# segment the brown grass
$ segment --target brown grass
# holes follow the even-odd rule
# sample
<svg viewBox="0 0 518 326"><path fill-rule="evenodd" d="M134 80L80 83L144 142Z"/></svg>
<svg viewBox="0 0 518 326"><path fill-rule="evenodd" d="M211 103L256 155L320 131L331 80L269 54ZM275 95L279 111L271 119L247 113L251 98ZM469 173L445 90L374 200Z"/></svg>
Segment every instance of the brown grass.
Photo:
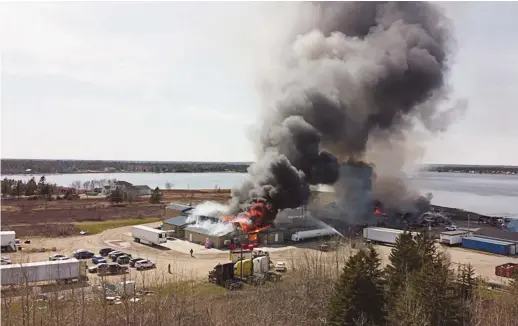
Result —
<svg viewBox="0 0 518 326"><path fill-rule="evenodd" d="M19 287L17 296L2 294L2 325L138 325L269 325L325 325L326 307L330 293L345 261L355 250L345 247L333 253L323 253L309 250L305 255L291 258L290 269L280 282L266 284L258 287L246 286L244 290L231 292L211 284L194 280L187 280L179 275L177 281L165 281L171 279L158 274L139 274L135 279L138 290L146 289L154 291L152 295L141 296L137 303L122 297L120 305L111 305L103 298L110 293L100 290L96 290L98 285L115 282L109 277L102 279L91 287L71 287L66 291L59 292L57 288L45 288L49 301L38 301L29 285ZM518 315L518 306L515 295L503 292L491 292L480 288L470 306L473 314L464 325L499 326L515 326Z"/></svg>

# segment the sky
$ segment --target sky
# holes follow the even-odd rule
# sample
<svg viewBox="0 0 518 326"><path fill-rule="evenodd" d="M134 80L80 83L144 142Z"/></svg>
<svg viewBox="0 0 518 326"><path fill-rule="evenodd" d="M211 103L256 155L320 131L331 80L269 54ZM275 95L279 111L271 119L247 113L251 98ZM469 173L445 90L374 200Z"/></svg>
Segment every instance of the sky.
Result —
<svg viewBox="0 0 518 326"><path fill-rule="evenodd" d="M260 124L262 105L259 87L281 45L302 13L296 10L296 3L277 3L115 2L7 3L0 3L1 99L1 158L12 158L186 161L250 161L254 160L253 133ZM518 2L442 2L447 14L453 20L457 42L455 61L448 81L452 90L451 99L468 99L468 109L447 131L422 143L426 151L419 159L421 163L492 164L518 165L518 35Z"/></svg>

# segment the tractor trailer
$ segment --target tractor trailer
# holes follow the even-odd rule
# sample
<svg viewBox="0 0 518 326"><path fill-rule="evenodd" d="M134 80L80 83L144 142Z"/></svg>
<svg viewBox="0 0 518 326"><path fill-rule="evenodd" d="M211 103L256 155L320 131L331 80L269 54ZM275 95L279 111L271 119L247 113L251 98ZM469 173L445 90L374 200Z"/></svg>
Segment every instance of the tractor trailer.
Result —
<svg viewBox="0 0 518 326"><path fill-rule="evenodd" d="M6 251L9 252L16 251L16 236L14 231L0 231L0 235L1 249L2 252Z"/></svg>
<svg viewBox="0 0 518 326"><path fill-rule="evenodd" d="M304 240L313 238L317 238L325 236L329 236L333 235L338 234L337 231L331 228L327 228L329 229L319 229L303 231L299 231L293 234L291 238L292 241L297 242Z"/></svg>
<svg viewBox="0 0 518 326"><path fill-rule="evenodd" d="M33 262L20 264L3 265L0 267L1 277L1 285L15 285L45 281L56 281L59 283L69 283L73 281L87 281L88 279L85 274L86 270L86 265L84 261L80 261L74 258L71 258L66 260Z"/></svg>
<svg viewBox="0 0 518 326"><path fill-rule="evenodd" d="M135 241L141 243L152 245L160 245L167 242L167 232L162 230L155 229L150 227L141 225L137 225L132 227L132 235Z"/></svg>
<svg viewBox="0 0 518 326"><path fill-rule="evenodd" d="M377 227L368 227L363 229L363 237L364 241L368 242L393 245L396 241L399 236L405 231L401 230ZM411 232L414 237L419 233L415 232Z"/></svg>

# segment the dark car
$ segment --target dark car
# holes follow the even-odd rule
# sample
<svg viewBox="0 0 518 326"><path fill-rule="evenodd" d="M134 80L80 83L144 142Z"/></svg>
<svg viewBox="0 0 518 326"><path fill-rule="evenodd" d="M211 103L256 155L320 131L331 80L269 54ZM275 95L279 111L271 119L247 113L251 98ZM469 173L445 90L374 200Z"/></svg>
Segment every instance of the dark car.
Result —
<svg viewBox="0 0 518 326"><path fill-rule="evenodd" d="M76 250L73 254L73 257L77 259L89 259L95 256L95 254L89 250L79 249L80 250Z"/></svg>
<svg viewBox="0 0 518 326"><path fill-rule="evenodd" d="M100 263L106 263L106 259L103 257L99 255L95 255L92 259L92 263L96 265Z"/></svg>
<svg viewBox="0 0 518 326"><path fill-rule="evenodd" d="M102 257L106 257L109 253L113 251L113 249L108 247L106 248L100 249L99 251L99 255L104 256Z"/></svg>
<svg viewBox="0 0 518 326"><path fill-rule="evenodd" d="M129 256L130 259L131 257L131 255L123 252L120 252L112 255L112 260L113 262L117 262L117 259L120 257L126 255L124 256Z"/></svg>
<svg viewBox="0 0 518 326"><path fill-rule="evenodd" d="M121 265L125 265L129 264L129 263L131 259L131 257L127 255L122 255L117 258L116 262Z"/></svg>
<svg viewBox="0 0 518 326"><path fill-rule="evenodd" d="M131 260L130 258L129 265L130 267L134 267L134 266L137 261L144 260L143 258L132 258Z"/></svg>
<svg viewBox="0 0 518 326"><path fill-rule="evenodd" d="M122 251L116 250L111 252L108 254L109 259L110 258L113 259L114 255L116 255L122 253Z"/></svg>

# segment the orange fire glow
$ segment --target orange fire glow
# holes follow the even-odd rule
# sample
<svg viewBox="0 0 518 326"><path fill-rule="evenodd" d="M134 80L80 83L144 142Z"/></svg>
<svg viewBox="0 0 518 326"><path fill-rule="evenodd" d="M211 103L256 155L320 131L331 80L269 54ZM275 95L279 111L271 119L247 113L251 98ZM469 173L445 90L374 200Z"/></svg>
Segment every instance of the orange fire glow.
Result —
<svg viewBox="0 0 518 326"><path fill-rule="evenodd" d="M240 227L244 232L251 233L257 233L271 227L271 223L275 217L272 205L267 203L263 201L255 200L247 211L241 213L236 216L224 216L220 217L221 220L226 222L233 223Z"/></svg>
<svg viewBox="0 0 518 326"><path fill-rule="evenodd" d="M387 216L387 214L383 212L378 208L375 208L375 213L376 215Z"/></svg>

